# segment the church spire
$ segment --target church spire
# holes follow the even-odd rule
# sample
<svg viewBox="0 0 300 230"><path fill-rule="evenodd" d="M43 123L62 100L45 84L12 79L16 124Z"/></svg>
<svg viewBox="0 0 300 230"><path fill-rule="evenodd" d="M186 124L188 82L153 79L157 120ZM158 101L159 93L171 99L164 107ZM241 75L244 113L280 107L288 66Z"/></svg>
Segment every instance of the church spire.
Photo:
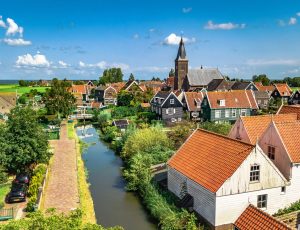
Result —
<svg viewBox="0 0 300 230"><path fill-rule="evenodd" d="M180 41L177 55L176 60L186 60L186 53L184 43L182 36Z"/></svg>

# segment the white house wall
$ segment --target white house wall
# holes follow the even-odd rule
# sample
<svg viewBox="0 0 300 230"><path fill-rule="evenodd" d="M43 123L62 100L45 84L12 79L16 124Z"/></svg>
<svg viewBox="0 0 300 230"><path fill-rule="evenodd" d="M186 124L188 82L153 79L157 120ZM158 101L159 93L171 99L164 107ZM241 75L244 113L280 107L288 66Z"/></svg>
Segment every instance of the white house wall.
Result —
<svg viewBox="0 0 300 230"><path fill-rule="evenodd" d="M289 180L289 179L291 175L291 162L289 157L284 146L280 137L274 125L270 125L262 136L259 141L259 145L266 154L268 154L268 146L270 145L275 147L275 160L272 160L273 162L285 177Z"/></svg>
<svg viewBox="0 0 300 230"><path fill-rule="evenodd" d="M245 142L250 143L250 140L243 124L240 118L235 122L235 123L230 132L228 135L230 138L237 139L237 137L241 137L239 138Z"/></svg>
<svg viewBox="0 0 300 230"><path fill-rule="evenodd" d="M225 182L220 188L217 192L217 196L231 195L233 194L242 193L271 188L285 186L286 184L286 180L276 167L270 161L258 146L249 154L249 155L232 176L227 180ZM255 164L260 165L260 178L259 182L250 182L250 167Z"/></svg>
<svg viewBox="0 0 300 230"><path fill-rule="evenodd" d="M177 196L180 197L182 188L182 183L186 182L187 191L194 199L194 204L193 209L213 225L215 225L215 204L216 200L215 194L206 189L193 181L189 179L179 172L172 168L168 167L168 189L172 192Z"/></svg>

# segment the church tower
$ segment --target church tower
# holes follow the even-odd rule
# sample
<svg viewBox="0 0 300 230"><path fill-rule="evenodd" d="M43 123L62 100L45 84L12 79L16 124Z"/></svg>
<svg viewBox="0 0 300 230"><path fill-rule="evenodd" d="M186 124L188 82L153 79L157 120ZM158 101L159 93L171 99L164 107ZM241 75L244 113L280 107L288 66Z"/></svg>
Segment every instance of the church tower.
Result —
<svg viewBox="0 0 300 230"><path fill-rule="evenodd" d="M188 60L186 57L186 53L184 43L182 38L181 38L178 50L177 56L175 60L175 74L174 89L177 90L181 90L182 88L183 81L188 72Z"/></svg>

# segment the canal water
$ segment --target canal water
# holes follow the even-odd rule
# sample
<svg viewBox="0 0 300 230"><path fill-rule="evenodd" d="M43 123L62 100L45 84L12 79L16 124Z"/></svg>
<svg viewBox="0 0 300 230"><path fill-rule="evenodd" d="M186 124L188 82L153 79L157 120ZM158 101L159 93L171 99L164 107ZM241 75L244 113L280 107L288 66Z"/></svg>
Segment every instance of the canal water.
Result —
<svg viewBox="0 0 300 230"><path fill-rule="evenodd" d="M81 127L77 128L77 133L81 140L89 145L83 156L88 173L88 181L90 184L90 188L94 204L95 212L98 224L100 224L105 227L109 227L119 225L123 227L127 230L151 230L156 229L156 225L152 223L150 218L147 214L138 197L131 193L125 190L126 183L121 174L122 160L113 151L109 149L105 143L100 140L97 131L92 126L88 126L83 132Z"/></svg>

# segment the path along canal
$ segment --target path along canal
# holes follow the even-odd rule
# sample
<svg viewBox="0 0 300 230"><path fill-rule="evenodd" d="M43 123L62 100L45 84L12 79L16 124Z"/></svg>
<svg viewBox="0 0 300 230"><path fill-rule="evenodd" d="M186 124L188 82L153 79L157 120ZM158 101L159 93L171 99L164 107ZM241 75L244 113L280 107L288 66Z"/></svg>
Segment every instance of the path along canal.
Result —
<svg viewBox="0 0 300 230"><path fill-rule="evenodd" d="M95 212L98 224L100 224L105 227L109 227L119 225L123 227L127 230L151 230L156 229L155 225L151 222L150 218L143 207L140 200L134 193L128 192L125 191L126 182L123 178L121 173L122 161L105 143L100 140L96 129L91 126L87 126L83 132L81 127L77 128L77 133L81 140L89 145L83 156L88 173L88 181L90 184L90 189L94 204Z"/></svg>

